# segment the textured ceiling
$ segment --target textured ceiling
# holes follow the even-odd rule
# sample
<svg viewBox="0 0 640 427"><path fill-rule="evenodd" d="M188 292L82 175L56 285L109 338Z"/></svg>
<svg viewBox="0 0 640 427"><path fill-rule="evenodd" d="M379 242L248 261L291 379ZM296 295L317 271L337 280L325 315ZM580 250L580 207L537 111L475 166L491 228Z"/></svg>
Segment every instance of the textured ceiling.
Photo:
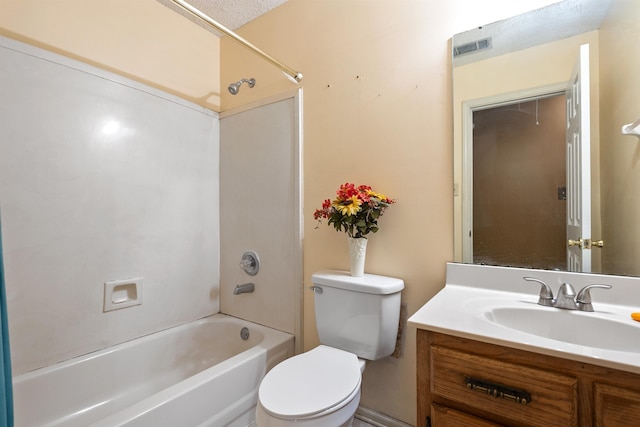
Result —
<svg viewBox="0 0 640 427"><path fill-rule="evenodd" d="M238 28L287 1L288 0L187 0L187 2L227 28L234 30ZM197 18L192 16L170 0L156 0L179 13L217 35L220 36L221 34Z"/></svg>
<svg viewBox="0 0 640 427"><path fill-rule="evenodd" d="M466 55L456 57L453 61L453 67L458 66L542 44L551 42L598 29L604 18L611 4L611 0L567 0L554 4L504 20L493 23L462 33L453 36L453 46L455 47L479 40L491 38L491 48Z"/></svg>

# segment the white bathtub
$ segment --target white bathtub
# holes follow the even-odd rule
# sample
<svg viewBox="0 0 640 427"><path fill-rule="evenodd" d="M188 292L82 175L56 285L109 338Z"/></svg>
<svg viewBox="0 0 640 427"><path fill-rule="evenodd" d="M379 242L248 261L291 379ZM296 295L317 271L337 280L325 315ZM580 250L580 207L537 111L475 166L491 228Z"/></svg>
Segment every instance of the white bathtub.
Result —
<svg viewBox="0 0 640 427"><path fill-rule="evenodd" d="M248 426L254 421L258 385L267 371L294 353L293 336L288 334L220 314L156 333L94 353L14 377L15 427L58 426L106 427L125 426L165 427ZM249 329L250 337L245 341L240 337L243 326Z"/></svg>

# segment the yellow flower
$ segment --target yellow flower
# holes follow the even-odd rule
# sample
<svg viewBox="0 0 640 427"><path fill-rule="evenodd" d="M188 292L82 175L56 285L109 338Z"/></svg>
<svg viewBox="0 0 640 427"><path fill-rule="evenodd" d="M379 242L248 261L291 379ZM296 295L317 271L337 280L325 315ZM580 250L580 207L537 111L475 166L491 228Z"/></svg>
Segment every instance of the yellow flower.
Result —
<svg viewBox="0 0 640 427"><path fill-rule="evenodd" d="M371 190L367 190L367 195L370 195L368 196L373 197L383 201L387 199L386 196L380 193L377 193Z"/></svg>
<svg viewBox="0 0 640 427"><path fill-rule="evenodd" d="M333 207L337 209L343 215L351 216L355 214L360 211L360 207L362 202L357 196L353 196L349 198L344 200L337 199L332 202Z"/></svg>

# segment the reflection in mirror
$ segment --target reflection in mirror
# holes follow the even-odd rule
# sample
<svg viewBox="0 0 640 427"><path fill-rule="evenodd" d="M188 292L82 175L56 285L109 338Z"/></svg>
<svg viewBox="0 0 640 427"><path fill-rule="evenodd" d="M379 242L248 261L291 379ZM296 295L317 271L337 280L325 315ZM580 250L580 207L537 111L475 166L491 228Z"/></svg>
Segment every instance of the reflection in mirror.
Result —
<svg viewBox="0 0 640 427"><path fill-rule="evenodd" d="M473 193L481 197L473 197L473 227L472 232L473 262L479 264L506 265L522 267L563 269L566 265L565 241L566 235L566 201L565 110L565 95L561 94L473 112Z"/></svg>
<svg viewBox="0 0 640 427"><path fill-rule="evenodd" d="M565 0L559 3L453 37L454 175L455 261L640 276L640 138L623 134L622 128L640 118L640 80L635 77L640 66L640 58L635 55L640 38L640 2L633 0ZM573 188L567 177L565 107L545 110L554 97L566 104L565 88L570 88L571 73L579 57L580 46L589 44L587 73L591 81L584 90L590 92L591 103L586 115L591 118L582 131L591 135L590 166L583 188L592 190L582 198L590 200L591 224L576 237L567 235L568 204L563 197ZM588 269L569 261L569 254L578 248L592 259ZM555 135L535 139L525 131L530 125L534 132L550 131ZM560 137L547 128L552 122L563 122ZM474 40L478 41L475 48L467 46ZM548 169L544 164L554 165L557 169Z"/></svg>

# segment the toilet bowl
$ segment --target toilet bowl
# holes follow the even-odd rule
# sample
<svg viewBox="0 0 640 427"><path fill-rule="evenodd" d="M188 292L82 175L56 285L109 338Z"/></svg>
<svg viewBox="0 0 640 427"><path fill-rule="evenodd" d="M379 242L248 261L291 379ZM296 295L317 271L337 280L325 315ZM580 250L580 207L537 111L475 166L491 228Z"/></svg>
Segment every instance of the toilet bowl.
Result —
<svg viewBox="0 0 640 427"><path fill-rule="evenodd" d="M405 286L401 279L366 274L362 277L353 277L347 272L327 270L312 275L316 323L321 344L313 349L285 360L270 370L263 379L258 390L258 403L256 409L256 423L258 427L347 427L351 425L360 401L362 374L366 360L376 360L391 355L395 346L398 327L400 303L400 292Z"/></svg>
<svg viewBox="0 0 640 427"><path fill-rule="evenodd" d="M352 353L326 346L321 345L309 351L288 359L273 368L265 377L260 385L256 415L257 425L261 427L276 427L293 425L306 427L349 426L352 420L360 400L361 373L364 368L364 361L359 359Z"/></svg>

